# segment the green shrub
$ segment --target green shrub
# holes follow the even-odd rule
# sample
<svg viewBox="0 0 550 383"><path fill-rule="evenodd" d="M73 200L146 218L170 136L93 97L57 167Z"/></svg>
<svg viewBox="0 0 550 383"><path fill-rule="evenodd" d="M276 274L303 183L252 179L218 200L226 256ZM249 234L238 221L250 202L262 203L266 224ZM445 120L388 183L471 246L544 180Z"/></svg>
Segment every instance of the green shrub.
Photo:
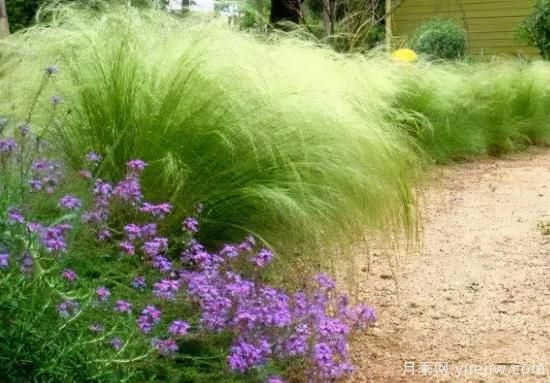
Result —
<svg viewBox="0 0 550 383"><path fill-rule="evenodd" d="M434 17L419 26L410 37L409 43L412 49L419 53L434 58L451 60L464 57L466 52L466 31L453 20Z"/></svg>
<svg viewBox="0 0 550 383"><path fill-rule="evenodd" d="M540 51L542 57L548 61L550 58L550 0L538 0L535 4L535 9L531 15L526 18L526 20L521 23L516 30L516 35L530 46L535 47Z"/></svg>

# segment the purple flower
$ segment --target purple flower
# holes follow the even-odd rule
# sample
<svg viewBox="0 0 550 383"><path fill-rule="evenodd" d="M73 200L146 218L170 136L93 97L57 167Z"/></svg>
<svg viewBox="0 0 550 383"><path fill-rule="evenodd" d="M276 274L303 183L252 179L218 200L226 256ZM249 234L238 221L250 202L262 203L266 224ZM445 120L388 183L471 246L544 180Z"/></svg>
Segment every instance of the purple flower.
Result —
<svg viewBox="0 0 550 383"><path fill-rule="evenodd" d="M129 224L124 227L124 231L129 241L133 241L138 239L141 238L141 230L140 226L133 224Z"/></svg>
<svg viewBox="0 0 550 383"><path fill-rule="evenodd" d="M62 98L61 97L57 95L53 95L52 97L51 95L50 101L53 106L57 106L58 105L62 102Z"/></svg>
<svg viewBox="0 0 550 383"><path fill-rule="evenodd" d="M46 67L45 71L46 75L50 76L58 73L59 71L59 66L55 64L56 65L51 65L47 67Z"/></svg>
<svg viewBox="0 0 550 383"><path fill-rule="evenodd" d="M154 256L152 260L152 266L158 269L160 272L165 273L171 270L172 268L172 263L166 258L162 256Z"/></svg>
<svg viewBox="0 0 550 383"><path fill-rule="evenodd" d="M157 235L157 225L154 223L147 223L149 224L145 224L141 227L141 231L143 238L147 239L151 239Z"/></svg>
<svg viewBox="0 0 550 383"><path fill-rule="evenodd" d="M97 231L97 239L100 241L106 241L112 237L112 235L109 229L107 228L102 228Z"/></svg>
<svg viewBox="0 0 550 383"><path fill-rule="evenodd" d="M191 263L198 265L202 269L214 269L224 261L219 255L209 253L203 246L193 240L189 242L187 249L184 250L181 255L181 261Z"/></svg>
<svg viewBox="0 0 550 383"><path fill-rule="evenodd" d="M157 297L162 300L175 300L175 295L178 291L180 286L178 280L169 280L165 279L158 282L153 285L153 295Z"/></svg>
<svg viewBox="0 0 550 383"><path fill-rule="evenodd" d="M225 289L231 297L241 300L247 299L254 292L256 287L254 283L250 281L241 279L241 276L232 272L226 272L226 276Z"/></svg>
<svg viewBox="0 0 550 383"><path fill-rule="evenodd" d="M299 356L303 355L307 352L308 348L308 342L311 335L311 332L307 324L302 323L302 324L297 325L293 332L289 336L283 343L283 349L285 354L291 356Z"/></svg>
<svg viewBox="0 0 550 383"><path fill-rule="evenodd" d="M120 350L122 346L122 342L120 338L117 337L113 337L109 342L110 346L116 351L118 351Z"/></svg>
<svg viewBox="0 0 550 383"><path fill-rule="evenodd" d="M183 336L187 335L189 327L190 327L188 323L184 321L180 320L177 320L172 322L169 326L168 330L169 334L176 336Z"/></svg>
<svg viewBox="0 0 550 383"><path fill-rule="evenodd" d="M20 270L21 272L26 274L30 274L33 272L34 266L34 260L32 256L29 253L25 252L22 257L21 259L20 266Z"/></svg>
<svg viewBox="0 0 550 383"><path fill-rule="evenodd" d="M111 184L108 183L101 180L97 180L95 183L94 187L92 192L95 197L100 199L100 202L105 202L109 200L113 192L113 188Z"/></svg>
<svg viewBox="0 0 550 383"><path fill-rule="evenodd" d="M96 333L102 332L104 330L104 326L99 323L93 323L88 326L89 331Z"/></svg>
<svg viewBox="0 0 550 383"><path fill-rule="evenodd" d="M55 226L44 228L40 233L40 240L41 244L45 247L47 251L51 252L66 251L66 245L64 235L70 230L71 226L67 224L60 224Z"/></svg>
<svg viewBox="0 0 550 383"><path fill-rule="evenodd" d="M358 305L347 311L346 314L348 318L352 323L352 326L359 328L364 329L366 328L377 320L375 312L373 308L363 304L358 304Z"/></svg>
<svg viewBox="0 0 550 383"><path fill-rule="evenodd" d="M30 233L38 233L42 231L43 230L43 226L39 223L33 222L31 222L27 224L27 231Z"/></svg>
<svg viewBox="0 0 550 383"><path fill-rule="evenodd" d="M227 360L229 366L233 371L244 372L251 368L259 366L266 363L266 359L269 354L271 354L271 348L268 341L265 338L261 338L256 344L250 343L242 339L237 341L231 346Z"/></svg>
<svg viewBox="0 0 550 383"><path fill-rule="evenodd" d="M150 332L153 326L159 322L160 322L161 311L156 308L156 307L152 305L148 305L142 312L140 316L138 317L137 321L138 327L140 331L146 334Z"/></svg>
<svg viewBox="0 0 550 383"><path fill-rule="evenodd" d="M0 252L0 270L2 270L6 269L9 265L9 254L4 252Z"/></svg>
<svg viewBox="0 0 550 383"><path fill-rule="evenodd" d="M343 339L341 338L349 333L349 328L344 322L337 318L331 318L326 316L320 318L317 322L315 327L316 327L317 336L328 340Z"/></svg>
<svg viewBox="0 0 550 383"><path fill-rule="evenodd" d="M318 343L314 345L314 357L315 361L318 365L323 366L332 364L333 360L332 355L332 351L328 344L322 343Z"/></svg>
<svg viewBox="0 0 550 383"><path fill-rule="evenodd" d="M73 270L69 269L64 269L62 272L62 278L66 280L67 282L72 283L75 281L76 281L77 277L76 273Z"/></svg>
<svg viewBox="0 0 550 383"><path fill-rule="evenodd" d="M156 237L146 242L145 241L142 247L143 252L149 257L152 258L163 253L167 250L168 246L168 239L163 237Z"/></svg>
<svg viewBox="0 0 550 383"><path fill-rule="evenodd" d="M49 164L47 160L42 160L38 159L40 160L34 160L31 165L31 170L36 173L41 173L46 172L50 168Z"/></svg>
<svg viewBox="0 0 550 383"><path fill-rule="evenodd" d="M347 375L351 373L353 369L351 365L345 361L338 361L338 357L334 358L329 346L324 343L319 343L314 346L314 363L319 371L319 375L325 380L331 381Z"/></svg>
<svg viewBox="0 0 550 383"><path fill-rule="evenodd" d="M270 263L273 257L273 254L268 250L264 248L263 248L251 259L254 264L259 267L263 267Z"/></svg>
<svg viewBox="0 0 550 383"><path fill-rule="evenodd" d="M29 181L29 185L32 191L36 192L41 190L43 186L41 181L37 179L32 179L30 180Z"/></svg>
<svg viewBox="0 0 550 383"><path fill-rule="evenodd" d="M114 194L124 201L138 203L143 197L140 185L136 177L130 175L123 180L117 183L114 190Z"/></svg>
<svg viewBox="0 0 550 383"><path fill-rule="evenodd" d="M19 224L24 223L24 218L20 210L16 208L9 208L7 212L7 215L8 223L13 224Z"/></svg>
<svg viewBox="0 0 550 383"><path fill-rule="evenodd" d="M137 276L132 280L131 285L132 287L136 289L141 289L145 287L145 278L142 276Z"/></svg>
<svg viewBox="0 0 550 383"><path fill-rule="evenodd" d="M168 338L164 340L161 340L157 338L153 338L151 342L152 345L154 349L158 351L161 355L165 356L169 356L173 354L178 351L178 347L174 339Z"/></svg>
<svg viewBox="0 0 550 383"><path fill-rule="evenodd" d="M322 290L330 290L335 288L335 282L327 275L323 273L318 273L315 277L315 279Z"/></svg>
<svg viewBox="0 0 550 383"><path fill-rule="evenodd" d="M246 252L251 252L253 249L255 245L255 240L253 236L252 235L248 235L245 239L238 247L239 251Z"/></svg>
<svg viewBox="0 0 550 383"><path fill-rule="evenodd" d="M58 313L61 317L66 318L69 316L74 314L78 308L78 303L68 299L65 299L64 301L60 303L57 307Z"/></svg>
<svg viewBox="0 0 550 383"><path fill-rule="evenodd" d="M98 300L98 301L103 302L107 300L110 296L110 290L107 288L103 286L96 288L96 296Z"/></svg>
<svg viewBox="0 0 550 383"><path fill-rule="evenodd" d="M94 163L100 162L102 159L102 157L98 154L92 151L93 152L89 152L85 155L85 159L89 162Z"/></svg>
<svg viewBox="0 0 550 383"><path fill-rule="evenodd" d="M161 218L162 219L163 218L171 212L172 208L171 204L165 203L155 205L147 202L146 201L140 209L141 212L145 213L150 214L155 217Z"/></svg>
<svg viewBox="0 0 550 383"><path fill-rule="evenodd" d="M132 243L131 243L127 241L121 241L119 244L119 249L125 254L130 256L135 254L135 249Z"/></svg>
<svg viewBox="0 0 550 383"><path fill-rule="evenodd" d="M190 216L183 221L182 226L183 230L192 233L196 233L198 230L198 221Z"/></svg>
<svg viewBox="0 0 550 383"><path fill-rule="evenodd" d="M117 300L115 304L115 306L114 310L117 312L123 313L127 313L131 311L132 305L128 302L124 300Z"/></svg>
<svg viewBox="0 0 550 383"><path fill-rule="evenodd" d="M239 253L237 249L238 248L232 245L226 244L225 244L220 253L221 256L225 256L229 258L234 258L238 257Z"/></svg>
<svg viewBox="0 0 550 383"><path fill-rule="evenodd" d="M138 159L135 159L128 162L127 161L127 166L130 172L134 172L137 173L143 171L144 169L147 165L145 162Z"/></svg>
<svg viewBox="0 0 550 383"><path fill-rule="evenodd" d="M72 210L79 209L81 205L81 201L77 198L73 196L69 195L65 195L60 199L58 203L58 207L62 209Z"/></svg>
<svg viewBox="0 0 550 383"><path fill-rule="evenodd" d="M266 383L285 383L283 379L281 377L277 376L269 376L265 382Z"/></svg>
<svg viewBox="0 0 550 383"><path fill-rule="evenodd" d="M0 154L5 153L10 153L14 152L17 147L17 144L15 140L11 138L2 138L4 139L0 139Z"/></svg>

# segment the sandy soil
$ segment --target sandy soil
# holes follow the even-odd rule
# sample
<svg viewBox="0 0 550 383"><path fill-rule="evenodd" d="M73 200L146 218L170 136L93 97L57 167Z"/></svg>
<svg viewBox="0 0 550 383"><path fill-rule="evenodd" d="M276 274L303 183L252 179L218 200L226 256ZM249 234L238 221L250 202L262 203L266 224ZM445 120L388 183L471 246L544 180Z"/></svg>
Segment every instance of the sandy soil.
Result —
<svg viewBox="0 0 550 383"><path fill-rule="evenodd" d="M537 226L538 221L550 219L550 151L536 151L499 160L488 160L439 168L434 173L430 188L422 192L423 208L422 241L415 252L398 256L387 251L379 251L358 255L355 260L360 280L360 297L377 307L379 322L366 336L355 340L354 348L356 371L353 382L550 382L550 235L543 236Z"/></svg>

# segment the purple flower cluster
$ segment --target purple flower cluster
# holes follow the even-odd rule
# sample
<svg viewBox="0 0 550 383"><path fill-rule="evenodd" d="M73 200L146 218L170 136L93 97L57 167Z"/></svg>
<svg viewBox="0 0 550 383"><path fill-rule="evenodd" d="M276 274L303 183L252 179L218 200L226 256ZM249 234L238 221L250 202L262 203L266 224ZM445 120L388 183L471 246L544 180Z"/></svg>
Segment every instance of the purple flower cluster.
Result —
<svg viewBox="0 0 550 383"><path fill-rule="evenodd" d="M146 334L150 332L154 325L160 323L161 311L156 308L156 307L152 305L148 305L141 313L137 321L138 327L140 331Z"/></svg>
<svg viewBox="0 0 550 383"><path fill-rule="evenodd" d="M124 227L124 231L129 241L134 241L141 238L142 231L140 226L133 224L129 224Z"/></svg>
<svg viewBox="0 0 550 383"><path fill-rule="evenodd" d="M17 148L17 144L15 140L11 138L0 138L0 155L3 154L8 154L13 153L16 149Z"/></svg>
<svg viewBox="0 0 550 383"><path fill-rule="evenodd" d="M161 219L165 217L167 215L171 213L172 207L170 204L166 203L156 204L157 205L153 204L147 202L146 201L140 209L141 212L152 215L153 217L157 217Z"/></svg>
<svg viewBox="0 0 550 383"><path fill-rule="evenodd" d="M58 203L58 206L60 209L73 210L79 209L81 205L81 200L73 196L67 195L61 198Z"/></svg>
<svg viewBox="0 0 550 383"><path fill-rule="evenodd" d="M9 254L5 252L0 252L0 270L2 270L8 268L9 264Z"/></svg>
<svg viewBox="0 0 550 383"><path fill-rule="evenodd" d="M21 224L25 222L24 218L20 210L16 208L9 208L7 212L7 220L9 224Z"/></svg>
<svg viewBox="0 0 550 383"><path fill-rule="evenodd" d="M158 298L162 300L174 300L177 293L180 287L180 284L178 280L171 280L165 279L158 282L153 285L153 295Z"/></svg>
<svg viewBox="0 0 550 383"><path fill-rule="evenodd" d="M229 367L233 370L240 372L245 372L252 367L262 365L267 362L267 358L272 354L271 345L265 337L261 337L261 338L253 342L243 339L239 339L231 346L227 360Z"/></svg>
<svg viewBox="0 0 550 383"><path fill-rule="evenodd" d="M121 349L122 345L122 340L118 337L114 337L108 342L111 347L116 351L118 351Z"/></svg>
<svg viewBox="0 0 550 383"><path fill-rule="evenodd" d="M59 224L51 227L44 228L39 232L39 236L40 242L48 252L54 253L57 252L62 252L66 250L65 234L71 229L71 225L67 224Z"/></svg>
<svg viewBox="0 0 550 383"><path fill-rule="evenodd" d="M366 328L377 319L372 308L363 304L351 305L346 296L336 294L336 283L326 274L315 275L316 285L309 290L292 294L261 282L261 270L272 263L274 255L270 250L256 245L255 237L249 236L239 244L225 244L218 253L210 251L193 238L199 229L198 214L183 220L182 227L186 241L176 246L160 233L156 223L139 221L145 217L153 218L158 222L172 212L172 206L166 203L154 204L144 201L138 176L148 164L136 159L127 163L128 172L123 180L114 185L94 178L88 170L93 199L92 207L81 214L81 220L96 230L97 239L106 241L114 237L113 243L126 255L137 255L128 263L143 262L140 267L148 265L150 273L161 276L152 286L150 293L153 302L141 310L136 320L137 329L145 335L164 331L164 335L151 338L151 347L163 356L171 356L179 350L176 340L189 334L191 327L185 320L169 318L177 304L192 305L198 312L197 323L192 325L202 332L227 332L234 337L227 356L227 363L232 371L243 373L266 364L272 360L285 360L289 358L302 358L311 369L307 374L322 382L335 381L349 374L352 369L348 352L348 339L353 330ZM26 226L28 232L37 236L40 244L50 253L59 253L67 250L66 235L72 226L65 223L47 226L29 221ZM112 306L113 312L132 315L132 303L124 299L116 299L113 304L106 304L112 293L105 285L95 289L96 301L91 305L103 311ZM42 160L33 162L33 189L42 190L45 184L54 187L58 182L51 183L46 178L59 169L49 161ZM118 228L109 228L113 206L132 209L135 221ZM75 314L79 307L75 301L65 299L56 307L60 316L66 318ZM72 210L81 209L81 199L66 194L58 202L58 208ZM20 258L20 270L29 275L33 272L35 259L27 252ZM7 213L7 221L12 224L22 224L26 221L18 208L10 208ZM131 281L129 286L146 292L145 277L137 275ZM70 284L77 280L76 273L70 269L63 269L60 277ZM107 342L116 351L122 350L122 340L116 336ZM0 269L8 268L9 255L3 250L0 254ZM91 151L85 156L88 163L97 164L102 158ZM104 330L103 324L93 323L87 328L95 334ZM281 377L271 376L265 382L282 383ZM250 271L253 279L239 271L243 269ZM165 317L171 321L165 324L160 320ZM164 315L156 305L167 310ZM179 260L172 256L180 252Z"/></svg>
<svg viewBox="0 0 550 383"><path fill-rule="evenodd" d="M94 152L88 152L85 156L86 161L87 161L93 164L96 164L102 160L102 157L96 153Z"/></svg>
<svg viewBox="0 0 550 383"><path fill-rule="evenodd" d="M22 256L20 262L20 271L24 274L30 275L33 273L34 267L34 260L32 256L27 252L25 252Z"/></svg>
<svg viewBox="0 0 550 383"><path fill-rule="evenodd" d="M72 283L76 281L77 277L76 273L73 270L69 269L64 269L62 272L62 278L67 281L67 282Z"/></svg>
<svg viewBox="0 0 550 383"><path fill-rule="evenodd" d="M290 357L300 357L309 359L315 375L323 381L328 381L342 377L350 373L352 367L348 356L347 343L351 330L366 327L375 320L373 309L363 305L349 306L346 299L336 299L334 295L335 283L325 274L316 275L317 287L311 294L297 293L291 296L284 291L248 280L231 270L232 264L239 255L252 253L255 243L250 237L238 246L227 245L217 254L211 254L196 242L192 242L182 255L182 261L195 265L195 270L182 272L181 277L186 284L188 296L200 305L201 325L209 331L231 331L237 335L230 350L227 361L231 369L242 372L266 363L270 359L282 359ZM248 259L258 267L263 267L271 262L273 255L268 249L262 249Z"/></svg>
<svg viewBox="0 0 550 383"><path fill-rule="evenodd" d="M169 356L174 354L174 353L178 351L178 347L177 344L174 339L170 338L168 338L163 340L156 338L151 339L151 343L154 349L158 351L161 355L165 356Z"/></svg>
<svg viewBox="0 0 550 383"><path fill-rule="evenodd" d="M273 254L268 250L264 248L263 248L253 257L252 258L252 262L258 267L263 267L270 263L273 257Z"/></svg>
<svg viewBox="0 0 550 383"><path fill-rule="evenodd" d="M136 289L143 289L146 285L145 278L142 276L137 276L135 277L134 277L131 283L131 286Z"/></svg>
<svg viewBox="0 0 550 383"><path fill-rule="evenodd" d="M72 300L67 299L63 301L57 306L58 313L62 318L66 318L70 316L71 315L75 314L79 307L78 303L77 303Z"/></svg>
<svg viewBox="0 0 550 383"><path fill-rule="evenodd" d="M132 306L130 303L124 300L117 300L115 303L114 311L121 313L127 313L131 312Z"/></svg>
<svg viewBox="0 0 550 383"><path fill-rule="evenodd" d="M96 288L96 297L99 302L104 302L108 300L111 294L109 289L103 286Z"/></svg>
<svg viewBox="0 0 550 383"><path fill-rule="evenodd" d="M137 174L143 171L147 165L144 161L138 159L134 159L127 162L127 167L129 171L129 173L133 174Z"/></svg>
<svg viewBox="0 0 550 383"><path fill-rule="evenodd" d="M186 336L190 327L188 323L184 321L180 320L177 320L172 322L169 326L168 330L169 334L173 335L174 336Z"/></svg>
<svg viewBox="0 0 550 383"><path fill-rule="evenodd" d="M194 233L198 232L198 222L195 218L189 217L183 221L182 226L184 230L189 232L190 233Z"/></svg>
<svg viewBox="0 0 550 383"><path fill-rule="evenodd" d="M141 190L141 188L136 176L132 174L127 176L124 180L118 182L114 189L114 195L118 197L122 200L127 202L131 202L138 203L142 200L143 196Z"/></svg>
<svg viewBox="0 0 550 383"><path fill-rule="evenodd" d="M32 191L39 191L44 190L46 193L51 194L59 183L63 175L63 173L60 164L47 160L41 159L33 161L31 168L32 177L29 181L29 185Z"/></svg>

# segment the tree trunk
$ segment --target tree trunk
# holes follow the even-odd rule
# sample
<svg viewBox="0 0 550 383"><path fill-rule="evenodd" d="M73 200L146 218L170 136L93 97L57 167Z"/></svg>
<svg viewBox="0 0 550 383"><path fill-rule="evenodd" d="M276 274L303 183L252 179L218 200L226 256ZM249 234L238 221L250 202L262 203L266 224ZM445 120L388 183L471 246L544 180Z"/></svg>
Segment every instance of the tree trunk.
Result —
<svg viewBox="0 0 550 383"><path fill-rule="evenodd" d="M289 21L297 24L300 20L301 10L301 0L271 0L271 8L270 21L274 24L281 21Z"/></svg>
<svg viewBox="0 0 550 383"><path fill-rule="evenodd" d="M6 6L5 0L0 0L0 38L6 36L10 34Z"/></svg>

